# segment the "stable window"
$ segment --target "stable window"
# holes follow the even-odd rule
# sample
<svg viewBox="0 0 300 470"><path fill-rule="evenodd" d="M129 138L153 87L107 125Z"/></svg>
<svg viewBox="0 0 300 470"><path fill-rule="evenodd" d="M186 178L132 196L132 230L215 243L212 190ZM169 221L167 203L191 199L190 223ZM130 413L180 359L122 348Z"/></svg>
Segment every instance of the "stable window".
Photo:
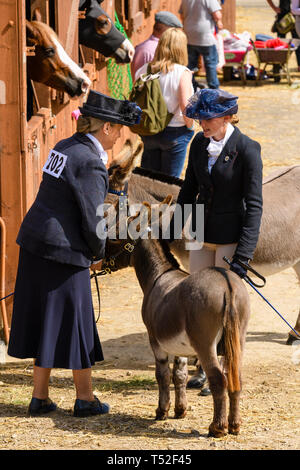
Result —
<svg viewBox="0 0 300 470"><path fill-rule="evenodd" d="M135 32L139 31L142 27L144 19L144 12L143 14L144 6L144 0L115 0L115 6L116 10L119 20L125 29L128 35L131 36Z"/></svg>

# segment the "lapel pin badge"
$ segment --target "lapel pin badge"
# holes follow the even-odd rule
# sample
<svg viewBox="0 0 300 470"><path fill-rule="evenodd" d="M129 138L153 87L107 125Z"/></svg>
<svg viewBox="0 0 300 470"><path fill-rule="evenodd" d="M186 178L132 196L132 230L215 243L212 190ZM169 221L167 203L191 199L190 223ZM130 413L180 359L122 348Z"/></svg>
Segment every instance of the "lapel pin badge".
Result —
<svg viewBox="0 0 300 470"><path fill-rule="evenodd" d="M226 156L224 160L226 163L229 159L229 156Z"/></svg>

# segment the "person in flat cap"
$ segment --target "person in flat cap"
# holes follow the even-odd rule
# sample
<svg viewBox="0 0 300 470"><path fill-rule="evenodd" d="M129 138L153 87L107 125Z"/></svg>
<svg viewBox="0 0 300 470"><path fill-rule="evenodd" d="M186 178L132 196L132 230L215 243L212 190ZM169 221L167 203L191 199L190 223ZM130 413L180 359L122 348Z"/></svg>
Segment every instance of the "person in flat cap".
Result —
<svg viewBox="0 0 300 470"><path fill-rule="evenodd" d="M247 271L238 262L248 263L252 259L257 244L261 221L263 204L262 195L262 164L260 144L242 133L235 125L238 121L236 115L238 110L237 97L220 89L203 89L194 94L185 110L185 116L199 121L203 132L198 132L191 143L188 163L183 184L177 200L177 211L187 204L193 205L204 204L204 244L195 241L190 252L190 272L193 273L210 266L230 268L223 259L224 256L232 260L231 269L243 279ZM200 367L196 375L188 383L189 387L202 388L206 377ZM176 235L174 228L170 239L180 238L181 233ZM192 219L193 231L195 233L196 222ZM191 218L195 218L194 209ZM183 219L182 224L187 221Z"/></svg>
<svg viewBox="0 0 300 470"><path fill-rule="evenodd" d="M164 31L172 27L179 28L183 28L183 25L176 15L168 11L160 11L155 14L155 21L152 33L150 37L146 40L139 44L135 48L135 54L132 61L131 66L131 72L133 80L135 79L135 75L138 69L140 69L144 64L152 61L160 38Z"/></svg>
<svg viewBox="0 0 300 470"><path fill-rule="evenodd" d="M28 411L30 415L40 415L55 411L57 406L49 397L49 379L52 368L72 369L76 393L73 414L78 417L109 413L109 405L101 402L93 393L91 368L95 363L104 359L94 317L90 280L90 267L103 258L106 240L103 224L103 217L99 215L99 209L103 204L108 191L107 150L111 149L119 137L122 126L130 126L139 122L142 110L134 103L112 98L91 89L86 102L80 109L81 113L77 122L77 131L74 135L59 142L50 150L48 158L43 168L43 176L37 196L21 225L17 240L20 250L18 270L15 288L13 312L8 354L15 358L34 358L33 392Z"/></svg>

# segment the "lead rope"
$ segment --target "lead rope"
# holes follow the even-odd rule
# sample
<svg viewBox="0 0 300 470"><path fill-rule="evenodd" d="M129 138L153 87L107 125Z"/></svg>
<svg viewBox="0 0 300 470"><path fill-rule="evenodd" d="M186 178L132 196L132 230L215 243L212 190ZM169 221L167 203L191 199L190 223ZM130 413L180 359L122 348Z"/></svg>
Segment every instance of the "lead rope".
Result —
<svg viewBox="0 0 300 470"><path fill-rule="evenodd" d="M259 291L256 287L264 287L265 283L261 286L255 284L249 276L245 275L242 279L246 281L254 290L279 316L285 323L289 326L296 336L296 337L300 339L300 335L289 323L283 316ZM238 262L243 268L248 269L261 279L265 281L264 277L258 273L252 268L250 267L248 263L244 263L238 260ZM224 255L223 259L225 262L231 266L231 263L229 259L225 256Z"/></svg>
<svg viewBox="0 0 300 470"><path fill-rule="evenodd" d="M97 324L100 318L101 310L101 306L100 293L98 281L98 277L96 276L94 277L96 286L98 301L98 316L96 320L96 324Z"/></svg>

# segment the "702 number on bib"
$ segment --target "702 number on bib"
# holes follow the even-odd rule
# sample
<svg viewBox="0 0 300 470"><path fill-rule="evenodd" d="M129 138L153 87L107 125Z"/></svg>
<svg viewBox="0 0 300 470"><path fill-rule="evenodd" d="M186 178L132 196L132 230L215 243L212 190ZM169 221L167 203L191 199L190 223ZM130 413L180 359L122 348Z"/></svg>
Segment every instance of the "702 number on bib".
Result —
<svg viewBox="0 0 300 470"><path fill-rule="evenodd" d="M59 178L65 166L68 157L65 155L56 151L52 150L51 150L49 154L48 158L43 168L43 172L49 174L54 177Z"/></svg>

